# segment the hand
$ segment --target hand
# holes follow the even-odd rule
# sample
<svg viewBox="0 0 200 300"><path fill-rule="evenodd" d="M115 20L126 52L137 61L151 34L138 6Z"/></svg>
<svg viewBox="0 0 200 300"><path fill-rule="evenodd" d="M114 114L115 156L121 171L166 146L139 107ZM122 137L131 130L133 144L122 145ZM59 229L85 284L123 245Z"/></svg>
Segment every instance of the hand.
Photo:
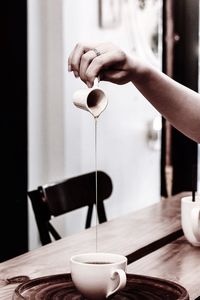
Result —
<svg viewBox="0 0 200 300"><path fill-rule="evenodd" d="M124 84L132 80L136 71L136 65L131 58L127 56L127 54L118 47L111 43L89 44L82 44L78 43L73 50L70 55L68 61L68 70L74 72L75 77L80 77L82 81L86 83L88 87L92 87L95 77L99 77L100 80L109 81L118 84Z"/></svg>

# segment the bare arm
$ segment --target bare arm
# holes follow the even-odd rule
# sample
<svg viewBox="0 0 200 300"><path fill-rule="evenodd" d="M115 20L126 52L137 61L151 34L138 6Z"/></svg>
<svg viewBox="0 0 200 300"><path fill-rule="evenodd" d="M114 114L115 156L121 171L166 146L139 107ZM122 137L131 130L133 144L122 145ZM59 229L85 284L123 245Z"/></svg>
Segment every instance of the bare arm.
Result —
<svg viewBox="0 0 200 300"><path fill-rule="evenodd" d="M91 87L94 81L95 77L99 76L101 80L109 81L118 84L123 84L128 82L132 82L148 101L175 127L183 133L200 144L200 95L197 93L173 80L161 72L152 67L141 62L136 57L131 57L114 45L110 43L100 43L102 44L83 45L77 44L70 55L68 61L69 71L73 71L76 77L80 76L81 79L90 87ZM97 49L99 55L93 50L94 48Z"/></svg>
<svg viewBox="0 0 200 300"><path fill-rule="evenodd" d="M138 80L133 79L132 82L137 88L152 105L175 127L187 136L200 144L200 95L192 90L184 86L173 80L161 72L158 71L151 67L146 67L143 71L143 76L141 73L141 78Z"/></svg>

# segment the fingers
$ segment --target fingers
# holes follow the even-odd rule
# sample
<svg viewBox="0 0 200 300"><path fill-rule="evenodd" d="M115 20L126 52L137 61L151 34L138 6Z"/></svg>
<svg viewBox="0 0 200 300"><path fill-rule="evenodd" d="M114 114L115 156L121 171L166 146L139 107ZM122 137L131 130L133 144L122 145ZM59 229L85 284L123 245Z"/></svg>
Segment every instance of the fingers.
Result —
<svg viewBox="0 0 200 300"><path fill-rule="evenodd" d="M89 51L82 55L80 63L79 72L80 77L88 86L89 82L87 82L88 79L86 73L88 72L86 72L90 64L96 56L96 54L93 50L89 50Z"/></svg>
<svg viewBox="0 0 200 300"><path fill-rule="evenodd" d="M113 68L119 72L121 67L124 63L126 59L125 53L118 48L114 45L110 43L104 43L96 45L87 45L77 44L76 46L70 55L68 61L68 67L69 71L73 71L76 77L80 76L81 80L82 80L86 83L88 87L92 87L94 81L96 77L100 76L100 78L104 77L108 80L106 76L106 69L112 70ZM102 77L101 74L103 71L104 75Z"/></svg>
<svg viewBox="0 0 200 300"><path fill-rule="evenodd" d="M73 71L75 76L78 77L79 75L80 62L81 60L82 55L88 51L93 48L93 45L83 45L79 43L78 43L73 50L69 56L68 61L68 71Z"/></svg>
<svg viewBox="0 0 200 300"><path fill-rule="evenodd" d="M79 69L80 61L81 57L84 52L84 48L82 47L80 46L82 45L77 44L73 51L71 53L68 59L68 69L69 71L73 71L76 78L77 77L79 76Z"/></svg>
<svg viewBox="0 0 200 300"><path fill-rule="evenodd" d="M91 87L96 77L100 76L101 80L102 78L101 73L103 72L105 75L107 71L107 69L111 68L109 69L115 68L115 66L121 62L122 58L122 56L116 51L109 51L109 52L99 55L101 56L96 56L88 65L87 69L85 71L84 76L84 80L88 81L87 82L87 85Z"/></svg>

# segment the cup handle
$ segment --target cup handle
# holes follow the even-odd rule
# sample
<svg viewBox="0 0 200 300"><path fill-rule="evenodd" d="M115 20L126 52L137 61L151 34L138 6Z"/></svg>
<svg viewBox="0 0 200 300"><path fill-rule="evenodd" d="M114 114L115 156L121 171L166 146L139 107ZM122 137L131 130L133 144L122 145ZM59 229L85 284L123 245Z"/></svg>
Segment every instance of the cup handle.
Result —
<svg viewBox="0 0 200 300"><path fill-rule="evenodd" d="M106 298L107 298L113 294L117 291L125 287L127 279L126 280L126 275L125 271L121 269L117 269L116 271L115 269L111 275L111 279L114 280L116 279L116 276L119 276L119 283L117 287L113 290L107 293Z"/></svg>
<svg viewBox="0 0 200 300"><path fill-rule="evenodd" d="M191 212L192 225L193 233L195 237L198 240L196 241L200 241L200 208L198 207L194 207Z"/></svg>

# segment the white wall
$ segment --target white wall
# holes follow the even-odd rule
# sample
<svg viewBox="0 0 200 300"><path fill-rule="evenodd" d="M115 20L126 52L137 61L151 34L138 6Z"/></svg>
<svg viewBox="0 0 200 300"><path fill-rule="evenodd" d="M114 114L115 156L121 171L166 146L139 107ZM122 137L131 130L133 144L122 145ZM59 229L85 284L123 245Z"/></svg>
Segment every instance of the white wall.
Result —
<svg viewBox="0 0 200 300"><path fill-rule="evenodd" d="M148 147L146 138L148 123L158 114L152 107L139 93L130 83L124 86L118 86L108 83L103 82L99 84L108 93L109 103L107 108L100 117L98 123L98 167L108 173L113 180L114 190L112 195L106 206L108 217L113 218L117 216L150 204L159 200L159 194L160 190L159 181L159 174L160 152L154 151ZM84 111L78 110L72 103L72 96L74 91L85 85L79 79L75 79L72 73L68 73L64 64L66 118L65 119L65 172L67 176L71 176L82 173L94 170L94 121L91 115ZM129 23L127 23L127 10L123 10L124 19L121 25L116 29L100 29L98 25L98 1L90 0L85 1L77 0L69 0L63 2L64 35L63 37L66 59L77 42L86 41L111 41L118 44L129 52L133 48L131 30L128 30ZM73 219L68 218L68 229L73 223ZM145 51L141 54L145 57Z"/></svg>
<svg viewBox="0 0 200 300"><path fill-rule="evenodd" d="M62 0L28 0L28 75L29 105L28 109L29 119L29 128L28 132L29 148L29 190L34 189L39 185L64 177L64 140L63 89L63 76L62 69L63 62L62 19ZM31 249L37 247L38 243L38 236L34 218L31 207L29 207L29 230L30 234L29 243Z"/></svg>
<svg viewBox="0 0 200 300"><path fill-rule="evenodd" d="M72 96L75 90L84 87L83 83L67 71L67 59L70 52L76 43L80 41L95 41L109 40L119 45L131 53L132 48L140 41L134 39L133 33L128 22L127 10L123 9L124 21L117 29L100 29L98 25L98 0L29 0L29 189L35 188L40 184L56 180L60 178L73 176L94 170L94 121L90 114L75 107L72 103ZM98 168L108 173L112 178L114 190L112 195L106 204L107 215L110 219L158 201L160 196L159 174L160 152L153 150L148 146L147 135L148 123L158 114L131 84L119 86L101 81L100 85L108 95L109 105L99 118L98 125ZM80 210L68 216L59 218L59 225L63 235L72 233L82 229L86 211ZM38 243L38 238L31 207L30 208L30 249L37 247ZM146 54L140 52L145 58Z"/></svg>

